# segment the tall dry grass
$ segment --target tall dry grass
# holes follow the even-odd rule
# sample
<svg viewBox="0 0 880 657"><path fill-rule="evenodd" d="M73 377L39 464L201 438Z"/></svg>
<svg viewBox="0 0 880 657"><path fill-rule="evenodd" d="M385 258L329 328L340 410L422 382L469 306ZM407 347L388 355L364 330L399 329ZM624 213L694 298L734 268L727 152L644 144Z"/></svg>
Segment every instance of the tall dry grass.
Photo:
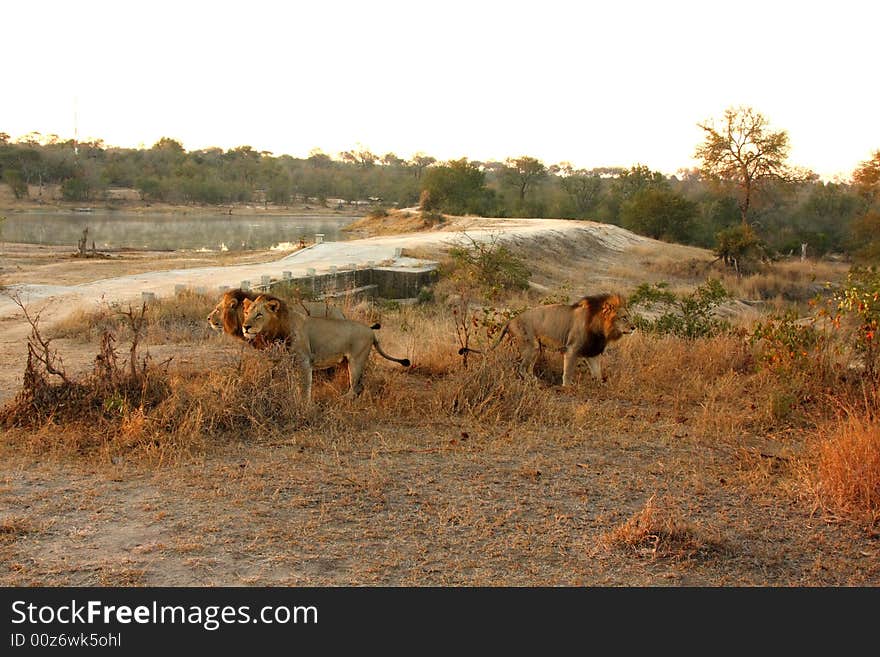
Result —
<svg viewBox="0 0 880 657"><path fill-rule="evenodd" d="M218 301L218 296L197 293L191 290L185 290L173 296L157 298L146 306L147 329L143 340L148 343L183 343L203 340L212 333L207 324L207 317ZM87 342L97 340L107 331L124 336L128 327L125 313L132 308L137 308L137 304L104 304L92 309L79 309L53 325L48 334L53 338L64 338L80 340Z"/></svg>
<svg viewBox="0 0 880 657"><path fill-rule="evenodd" d="M851 520L874 532L880 522L880 419L849 411L841 422L832 424L824 429L815 445L816 467L808 474L817 505L833 516Z"/></svg>

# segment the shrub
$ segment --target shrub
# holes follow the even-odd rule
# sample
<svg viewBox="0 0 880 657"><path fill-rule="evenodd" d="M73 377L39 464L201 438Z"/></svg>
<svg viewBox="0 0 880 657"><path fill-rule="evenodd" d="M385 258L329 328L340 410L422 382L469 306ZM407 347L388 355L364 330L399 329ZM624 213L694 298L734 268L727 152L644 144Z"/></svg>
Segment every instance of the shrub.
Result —
<svg viewBox="0 0 880 657"><path fill-rule="evenodd" d="M772 315L764 321L760 321L755 324L749 337L750 344L758 348L758 361L765 366L780 373L793 370L806 372L827 374L829 370L830 338L829 333L816 330L815 317L806 321L799 319L795 311L789 310L781 314Z"/></svg>
<svg viewBox="0 0 880 657"><path fill-rule="evenodd" d="M470 237L470 246L455 246L449 250L451 264L443 273L455 279L460 283L475 289L486 298L497 298L505 292L527 289L531 273L523 260L504 244L493 238L487 242L479 242Z"/></svg>
<svg viewBox="0 0 880 657"><path fill-rule="evenodd" d="M677 295L668 290L665 283L640 285L630 297L629 302L630 307L643 306L652 311L657 304L666 308L656 317L652 319L633 311L634 324L641 330L662 335L670 335L690 339L717 336L730 330L730 324L715 315L716 307L730 295L717 279L707 279L706 283L696 288L694 292L688 295Z"/></svg>
<svg viewBox="0 0 880 657"><path fill-rule="evenodd" d="M836 292L833 297L840 318L848 319L856 325L852 336L854 349L860 356L863 362L865 377L872 387L874 394L880 381L880 350L878 330L880 323L880 274L876 267L862 268L856 267L849 273L844 287Z"/></svg>

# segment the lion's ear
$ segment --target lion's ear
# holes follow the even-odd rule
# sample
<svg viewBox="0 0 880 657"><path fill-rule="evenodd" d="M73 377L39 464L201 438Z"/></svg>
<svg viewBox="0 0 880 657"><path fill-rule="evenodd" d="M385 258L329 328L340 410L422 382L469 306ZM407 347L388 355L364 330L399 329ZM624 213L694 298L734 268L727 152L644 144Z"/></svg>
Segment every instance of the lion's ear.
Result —
<svg viewBox="0 0 880 657"><path fill-rule="evenodd" d="M244 311L247 311L252 304L252 301L248 299L244 299L242 302L243 307Z"/></svg>
<svg viewBox="0 0 880 657"><path fill-rule="evenodd" d="M238 300L234 298L233 298L229 300L229 307L231 308L235 308L238 304ZM247 300L244 301L247 302Z"/></svg>
<svg viewBox="0 0 880 657"><path fill-rule="evenodd" d="M280 308L280 301L272 299L274 300L269 300L266 304L267 308L272 312L278 312Z"/></svg>

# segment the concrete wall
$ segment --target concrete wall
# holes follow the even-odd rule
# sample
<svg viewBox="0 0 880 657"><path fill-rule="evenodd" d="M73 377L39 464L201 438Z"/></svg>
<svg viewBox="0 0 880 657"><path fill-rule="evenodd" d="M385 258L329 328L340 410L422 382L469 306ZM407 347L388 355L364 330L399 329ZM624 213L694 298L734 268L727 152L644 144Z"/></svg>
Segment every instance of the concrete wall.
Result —
<svg viewBox="0 0 880 657"><path fill-rule="evenodd" d="M298 288L304 295L317 297L337 295L350 291L363 296L375 296L391 299L417 297L422 287L432 285L437 279L438 273L435 266L423 268L409 268L405 269L385 267L338 271L334 273L324 273L282 280L272 280L267 286L262 284L252 284L252 289L267 289L275 293L291 292Z"/></svg>

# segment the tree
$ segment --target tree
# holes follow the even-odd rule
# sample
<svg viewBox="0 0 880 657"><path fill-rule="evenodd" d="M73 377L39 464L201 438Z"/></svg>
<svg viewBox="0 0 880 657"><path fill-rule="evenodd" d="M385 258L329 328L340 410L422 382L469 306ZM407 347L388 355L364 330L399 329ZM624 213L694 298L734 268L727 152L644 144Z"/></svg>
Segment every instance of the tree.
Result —
<svg viewBox="0 0 880 657"><path fill-rule="evenodd" d="M726 109L719 127L713 120L697 124L705 133L705 141L696 148L695 157L703 161L701 172L709 178L733 184L738 188L738 205L742 224L746 225L755 193L770 181L794 181L806 177L788 166L786 162L790 149L788 133L783 130L771 131L765 117L751 108L743 107Z"/></svg>
<svg viewBox="0 0 880 657"><path fill-rule="evenodd" d="M436 158L427 155L421 152L416 152L409 162L409 166L413 169L414 175L417 180L421 179L424 170L436 162Z"/></svg>
<svg viewBox="0 0 880 657"><path fill-rule="evenodd" d="M505 160L506 167L505 178L507 183L517 188L520 204L524 201L528 189L540 183L548 174L546 166L538 160L532 157L527 156L523 156L518 158L509 158Z"/></svg>
<svg viewBox="0 0 880 657"><path fill-rule="evenodd" d="M623 227L653 238L669 241L685 242L689 241L694 220L698 213L697 204L670 190L650 187L640 191L622 204L620 216Z"/></svg>
<svg viewBox="0 0 880 657"><path fill-rule="evenodd" d="M560 185L573 202L578 216L585 216L598 205L602 184L602 178L597 172L581 169L575 170L568 162L559 166Z"/></svg>
<svg viewBox="0 0 880 657"><path fill-rule="evenodd" d="M318 148L314 148L310 152L309 156L307 160L312 167L318 169L324 169L332 167L332 158Z"/></svg>
<svg viewBox="0 0 880 657"><path fill-rule="evenodd" d="M394 153L390 152L382 156L380 160L383 165L389 167L399 167L405 164L405 161Z"/></svg>
<svg viewBox="0 0 880 657"><path fill-rule="evenodd" d="M880 262L880 206L880 160L880 150L876 150L871 159L861 163L858 168L854 171L853 180L854 185L867 204L864 214L852 222L851 231L854 250L860 259L875 264Z"/></svg>
<svg viewBox="0 0 880 657"><path fill-rule="evenodd" d="M880 211L870 209L866 214L854 220L851 226L851 232L854 252L860 261L875 265L880 264Z"/></svg>
<svg viewBox="0 0 880 657"><path fill-rule="evenodd" d="M717 245L714 252L717 258L721 259L726 265L731 266L740 274L743 266L748 260L754 260L765 252L762 244L750 224L741 224L720 230L716 237Z"/></svg>
<svg viewBox="0 0 880 657"><path fill-rule="evenodd" d="M26 198L28 195L28 186L21 175L20 171L13 169L5 169L3 172L3 181L8 185L9 185L16 199Z"/></svg>
<svg viewBox="0 0 880 657"><path fill-rule="evenodd" d="M428 211L437 210L453 214L485 214L491 199L491 192L485 187L485 175L476 165L464 158L428 168L423 177L421 186L422 210Z"/></svg>
<svg viewBox="0 0 880 657"><path fill-rule="evenodd" d="M880 150L876 150L873 154L872 158L861 163L858 168L854 171L853 178L853 182L857 189L862 194L871 202L880 201Z"/></svg>
<svg viewBox="0 0 880 657"><path fill-rule="evenodd" d="M364 168L372 167L379 158L373 153L369 149L365 148L359 144L357 148L339 153L340 159L345 162L351 163Z"/></svg>

